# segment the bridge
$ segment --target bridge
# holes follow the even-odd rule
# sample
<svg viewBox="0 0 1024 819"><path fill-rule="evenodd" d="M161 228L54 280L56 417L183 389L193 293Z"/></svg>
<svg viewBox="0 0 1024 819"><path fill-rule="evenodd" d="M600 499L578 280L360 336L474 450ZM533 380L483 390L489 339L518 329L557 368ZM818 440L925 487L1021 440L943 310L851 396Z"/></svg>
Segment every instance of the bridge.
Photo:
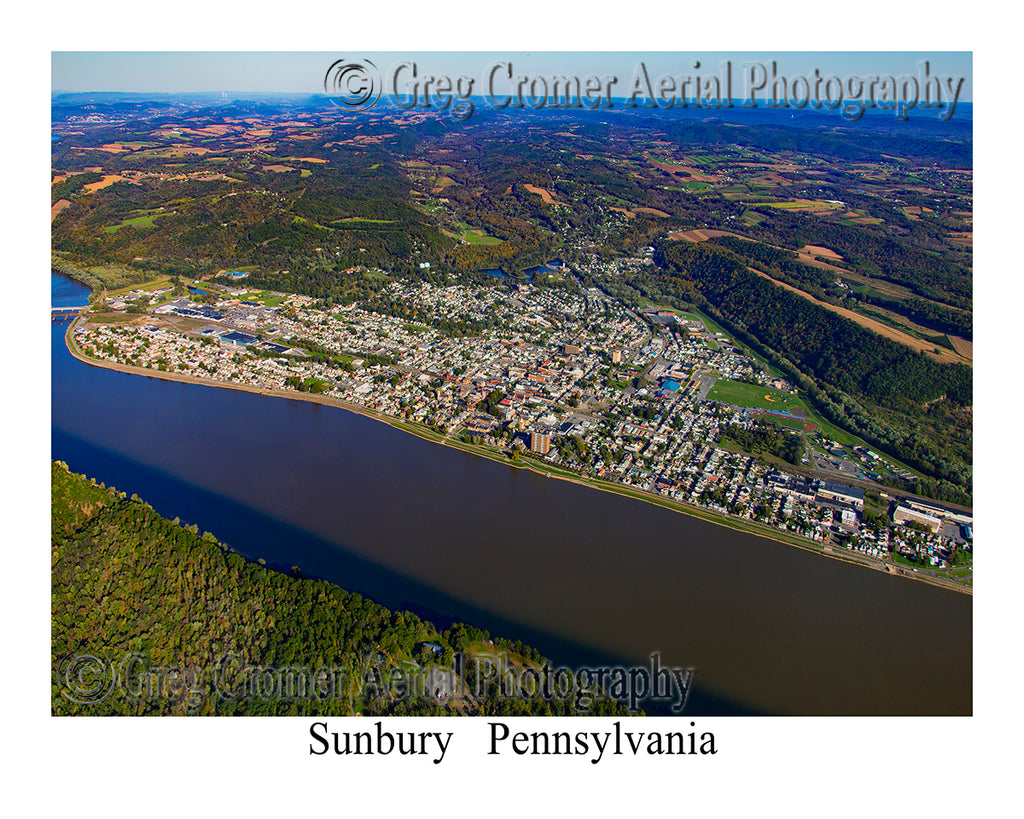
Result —
<svg viewBox="0 0 1024 819"><path fill-rule="evenodd" d="M79 306L51 307L51 321L56 321L74 318L83 310L89 306L87 305Z"/></svg>

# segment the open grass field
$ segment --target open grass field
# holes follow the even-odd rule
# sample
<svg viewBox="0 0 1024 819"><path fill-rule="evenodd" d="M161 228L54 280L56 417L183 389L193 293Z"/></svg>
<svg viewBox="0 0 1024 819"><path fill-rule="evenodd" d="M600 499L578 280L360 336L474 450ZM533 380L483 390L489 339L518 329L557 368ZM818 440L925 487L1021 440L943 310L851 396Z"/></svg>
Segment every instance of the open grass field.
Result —
<svg viewBox="0 0 1024 819"><path fill-rule="evenodd" d="M800 199L787 201L762 203L757 204L758 207L767 207L798 212L807 212L811 213L836 211L844 206L834 202Z"/></svg>
<svg viewBox="0 0 1024 819"><path fill-rule="evenodd" d="M124 294L132 290L136 290L153 291L174 286L169 277L159 277L140 284L133 284L109 291L108 296L116 296Z"/></svg>
<svg viewBox="0 0 1024 819"><path fill-rule="evenodd" d="M798 432L815 432L819 430L819 426L816 422L802 419L790 418L774 415L767 414L758 416L774 424Z"/></svg>
<svg viewBox="0 0 1024 819"><path fill-rule="evenodd" d="M765 215L753 210L748 210L744 212L739 221L745 224L753 226L758 224L768 218Z"/></svg>
<svg viewBox="0 0 1024 819"><path fill-rule="evenodd" d="M249 292L240 298L245 301L256 301L268 307L276 307L281 305L287 297L283 294L266 291Z"/></svg>
<svg viewBox="0 0 1024 819"><path fill-rule="evenodd" d="M97 149L110 153L119 153L137 150L144 148L155 147L157 143L134 141L136 142L122 142L118 141L102 145Z"/></svg>
<svg viewBox="0 0 1024 819"><path fill-rule="evenodd" d="M807 413L807 407L800 397L764 386L719 379L708 393L707 399L737 406L770 410L778 410L799 413Z"/></svg>
<svg viewBox="0 0 1024 819"><path fill-rule="evenodd" d="M731 155L707 154L701 154L699 155L691 155L686 157L689 163L701 167L716 165L720 163L736 158Z"/></svg>
<svg viewBox="0 0 1024 819"><path fill-rule="evenodd" d="M681 173L685 174L689 177L690 181L718 181L716 177L704 173L697 167L670 160L657 160L652 158L648 158L648 162L651 166L668 174L677 175Z"/></svg>
<svg viewBox="0 0 1024 819"><path fill-rule="evenodd" d="M496 237L488 235L485 230L471 227L465 223L461 223L460 226L462 232L457 234L453 234L454 237L468 244L485 245L495 245L502 244L502 240Z"/></svg>
<svg viewBox="0 0 1024 819"><path fill-rule="evenodd" d="M872 224L880 224L883 220L855 211L846 211L842 216L838 223L850 226Z"/></svg>
<svg viewBox="0 0 1024 819"><path fill-rule="evenodd" d="M347 224L356 223L379 224L394 224L396 220L385 220L360 217L348 217L332 223Z"/></svg>
<svg viewBox="0 0 1024 819"><path fill-rule="evenodd" d="M118 224L104 227L104 232L109 233L115 233L121 228L127 226L145 228L153 227L156 219L159 218L160 214L144 214L139 216L127 219Z"/></svg>
<svg viewBox="0 0 1024 819"><path fill-rule="evenodd" d="M177 144L168 147L138 152L140 156L144 156L162 158L172 158L186 156L202 156L211 152L210 149L202 147L182 144Z"/></svg>

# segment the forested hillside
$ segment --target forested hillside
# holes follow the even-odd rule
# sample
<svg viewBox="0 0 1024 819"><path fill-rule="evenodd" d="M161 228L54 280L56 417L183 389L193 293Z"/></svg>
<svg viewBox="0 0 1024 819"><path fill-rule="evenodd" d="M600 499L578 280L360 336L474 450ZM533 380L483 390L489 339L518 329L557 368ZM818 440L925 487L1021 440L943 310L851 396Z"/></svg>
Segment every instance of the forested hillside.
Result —
<svg viewBox="0 0 1024 819"><path fill-rule="evenodd" d="M410 612L396 612L324 581L283 574L247 560L220 544L212 534L161 517L146 503L70 472L62 462L52 464L52 713L58 715L195 714L220 715L391 714L483 713L488 714L573 714L571 704L561 701L476 699L467 695L447 699L376 696L366 682L368 671L379 676L393 668L451 669L456 653L470 655L482 648L507 653L514 663L538 664L544 660L537 651L519 642L491 638L486 632L458 622L442 632ZM253 696L253 669L294 670L343 669L342 675L322 682L326 696ZM611 701L597 702L587 713L629 713ZM116 683L108 675L117 668L128 677ZM288 690L269 680L270 691Z"/></svg>

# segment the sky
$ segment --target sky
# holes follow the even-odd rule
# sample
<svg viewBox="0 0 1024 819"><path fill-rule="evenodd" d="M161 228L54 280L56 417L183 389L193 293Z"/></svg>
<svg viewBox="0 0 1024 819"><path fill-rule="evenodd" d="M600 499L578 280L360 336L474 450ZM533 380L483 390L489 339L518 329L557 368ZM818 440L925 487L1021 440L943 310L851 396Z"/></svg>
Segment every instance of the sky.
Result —
<svg viewBox="0 0 1024 819"><path fill-rule="evenodd" d="M370 59L385 77L400 61L414 61L420 74L473 77L480 82L493 61L510 61L515 75L612 75L620 78L615 90L627 90L641 61L652 79L662 75L719 75L725 62L731 63L735 98L745 94L760 65L767 72L775 61L778 75L814 77L814 70L841 78L872 76L920 76L927 60L931 74L965 78L959 100L973 101L972 60L971 52L927 51L827 52L625 51L386 51L360 51L351 49L344 51L192 51L114 52L52 51L52 91L197 92L265 92L322 93L326 69L338 59Z"/></svg>

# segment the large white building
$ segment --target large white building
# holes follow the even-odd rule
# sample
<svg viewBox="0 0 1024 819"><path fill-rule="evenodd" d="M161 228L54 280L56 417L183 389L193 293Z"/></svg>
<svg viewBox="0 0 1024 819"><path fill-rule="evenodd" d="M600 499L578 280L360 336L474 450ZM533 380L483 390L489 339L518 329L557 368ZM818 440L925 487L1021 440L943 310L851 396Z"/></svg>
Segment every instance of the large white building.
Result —
<svg viewBox="0 0 1024 819"><path fill-rule="evenodd" d="M910 522L915 522L928 528L933 533L937 533L943 521L939 518L921 511L905 506L897 506L893 514L894 521L899 524L904 524Z"/></svg>

